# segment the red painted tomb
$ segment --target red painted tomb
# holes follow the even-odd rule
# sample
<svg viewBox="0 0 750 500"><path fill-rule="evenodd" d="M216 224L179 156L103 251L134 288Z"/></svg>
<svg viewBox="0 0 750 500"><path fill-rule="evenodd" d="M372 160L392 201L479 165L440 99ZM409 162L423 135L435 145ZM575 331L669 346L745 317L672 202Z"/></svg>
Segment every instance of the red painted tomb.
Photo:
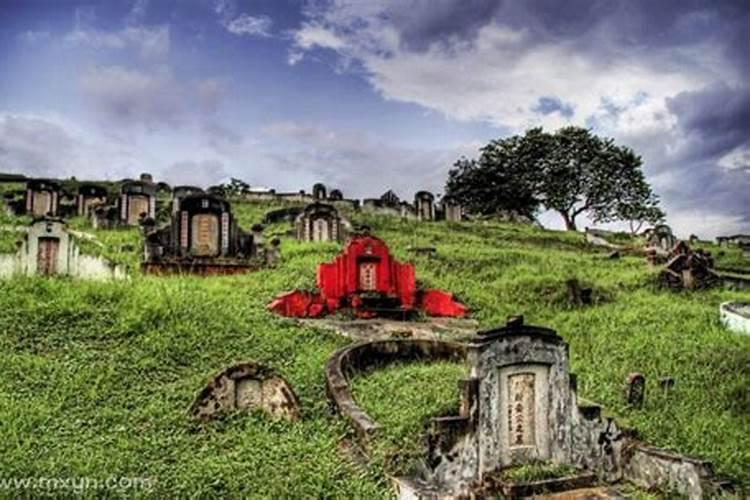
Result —
<svg viewBox="0 0 750 500"><path fill-rule="evenodd" d="M431 316L463 317L467 312L467 307L455 301L451 293L433 289L417 290L414 265L410 263L402 264L392 257L387 246L381 239L367 235L359 235L351 238L342 253L335 258L333 262L319 264L317 271L317 291L292 291L279 296L267 307L279 315L295 317L318 317L338 311L349 311L359 318L393 315L405 316L412 312L421 311Z"/></svg>

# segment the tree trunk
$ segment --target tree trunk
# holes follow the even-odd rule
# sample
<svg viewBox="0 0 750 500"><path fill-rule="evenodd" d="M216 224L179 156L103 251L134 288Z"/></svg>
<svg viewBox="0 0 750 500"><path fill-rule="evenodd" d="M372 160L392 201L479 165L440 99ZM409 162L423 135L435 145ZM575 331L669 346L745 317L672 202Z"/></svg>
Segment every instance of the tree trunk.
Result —
<svg viewBox="0 0 750 500"><path fill-rule="evenodd" d="M575 222L575 216L571 216L569 213L560 211L559 213L560 213L563 218L564 222L565 222L566 230L572 231L576 231L577 229Z"/></svg>

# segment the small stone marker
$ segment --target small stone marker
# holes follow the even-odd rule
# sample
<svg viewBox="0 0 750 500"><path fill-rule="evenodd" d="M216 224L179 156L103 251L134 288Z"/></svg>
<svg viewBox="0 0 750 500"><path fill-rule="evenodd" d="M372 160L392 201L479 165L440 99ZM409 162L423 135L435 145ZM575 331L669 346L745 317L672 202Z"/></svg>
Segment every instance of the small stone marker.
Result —
<svg viewBox="0 0 750 500"><path fill-rule="evenodd" d="M645 395L645 378L641 373L633 372L628 375L626 379L625 390L625 398L627 403L632 406L638 408L642 407Z"/></svg>
<svg viewBox="0 0 750 500"><path fill-rule="evenodd" d="M577 306L590 305L592 302L592 298L593 290L590 288L582 288L577 279L571 279L565 282L566 284L571 303Z"/></svg>
<svg viewBox="0 0 750 500"><path fill-rule="evenodd" d="M675 382L672 377L667 376L659 378L659 385L663 391L664 395L668 395L670 391L674 388Z"/></svg>
<svg viewBox="0 0 750 500"><path fill-rule="evenodd" d="M620 255L619 251L612 251L608 256L608 258L613 260L618 259L620 259L621 255Z"/></svg>

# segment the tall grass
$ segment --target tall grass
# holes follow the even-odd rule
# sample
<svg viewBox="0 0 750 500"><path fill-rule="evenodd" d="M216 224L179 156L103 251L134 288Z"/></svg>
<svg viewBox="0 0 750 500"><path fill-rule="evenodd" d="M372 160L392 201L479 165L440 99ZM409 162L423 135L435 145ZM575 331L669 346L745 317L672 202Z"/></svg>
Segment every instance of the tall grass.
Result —
<svg viewBox="0 0 750 500"><path fill-rule="evenodd" d="M360 471L338 453L338 441L350 431L341 421L328 415L322 370L327 358L347 341L332 334L270 315L264 307L280 291L313 285L316 264L334 257L340 246L283 241L280 267L236 277L148 277L139 275L140 237L138 230L94 231L82 220L73 223L79 229L95 232L102 246L85 247L131 266L132 279L126 282L98 283L65 279L19 278L0 284L0 477L82 477L147 476L156 479L151 495L207 497L385 497L391 493L380 471ZM658 290L641 258L610 259L585 245L581 235L494 223L418 223L358 214L353 222L366 224L387 241L399 259L415 261L419 283L452 291L471 307L483 328L495 327L511 314L524 314L527 322L555 328L571 345L572 370L579 375L579 395L602 403L621 420L638 428L648 442L714 461L719 471L750 485L750 338L729 333L719 325L717 307L722 300L750 300L748 292L717 290L688 294ZM407 461L420 453L420 431L431 415L451 410L457 402L456 380L464 374L461 366L442 363L431 365L402 365L355 380L355 397L387 427L377 443L379 464L384 465L400 450ZM204 424L194 424L185 412L198 390L217 372L240 359L266 363L287 377L302 401L304 417L300 423L271 422L261 415L235 416ZM628 372L642 371L647 379L646 403L640 411L627 408L622 401L622 384ZM594 289L595 305L581 309L571 306L565 293L565 280L575 278ZM270 205L247 203L235 207L243 228L260 221ZM434 259L407 252L410 245L438 247ZM663 395L656 381L668 375L676 380L674 391ZM282 224L267 229L274 234L284 234L290 227Z"/></svg>

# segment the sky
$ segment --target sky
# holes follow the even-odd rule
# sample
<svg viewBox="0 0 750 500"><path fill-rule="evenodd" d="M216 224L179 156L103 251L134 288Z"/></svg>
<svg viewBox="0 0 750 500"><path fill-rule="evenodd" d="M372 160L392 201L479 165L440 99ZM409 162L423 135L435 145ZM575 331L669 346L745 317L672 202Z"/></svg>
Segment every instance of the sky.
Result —
<svg viewBox="0 0 750 500"><path fill-rule="evenodd" d="M0 0L0 170L35 176L120 179L148 172L167 183L209 186L236 176L254 186L296 191L320 181L350 197L376 197L391 187L407 201L421 188L442 194L448 170L460 156L475 157L483 144L539 125L550 131L566 125L581 125L633 149L644 158L644 170L678 236L750 233L750 11L749 1L635 0L512 0L89 0ZM562 227L560 217L547 213L540 218L548 227Z"/></svg>

